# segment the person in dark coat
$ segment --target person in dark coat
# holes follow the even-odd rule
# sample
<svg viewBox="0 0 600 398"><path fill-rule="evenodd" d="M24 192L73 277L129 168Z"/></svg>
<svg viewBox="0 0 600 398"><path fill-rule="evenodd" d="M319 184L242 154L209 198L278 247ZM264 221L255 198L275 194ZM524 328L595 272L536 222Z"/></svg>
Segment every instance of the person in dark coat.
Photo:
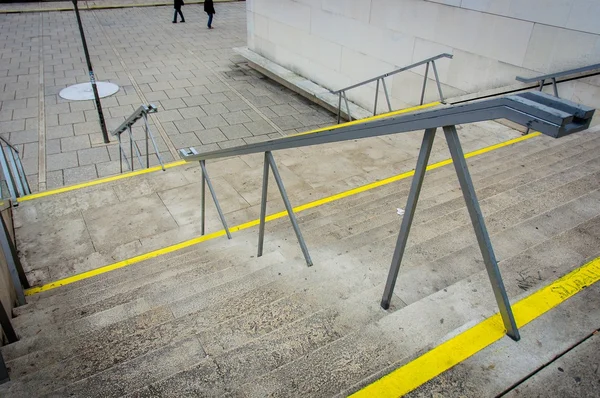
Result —
<svg viewBox="0 0 600 398"><path fill-rule="evenodd" d="M213 15L216 14L213 3L213 0L205 0L204 5L204 10L208 15L208 25L207 25L209 29L212 29L212 25Z"/></svg>
<svg viewBox="0 0 600 398"><path fill-rule="evenodd" d="M177 23L177 14L179 13L181 20L182 23L186 22L185 21L185 19L182 13L181 8L184 4L184 1L182 0L174 0L174 9L175 9L173 21L171 22L176 23Z"/></svg>

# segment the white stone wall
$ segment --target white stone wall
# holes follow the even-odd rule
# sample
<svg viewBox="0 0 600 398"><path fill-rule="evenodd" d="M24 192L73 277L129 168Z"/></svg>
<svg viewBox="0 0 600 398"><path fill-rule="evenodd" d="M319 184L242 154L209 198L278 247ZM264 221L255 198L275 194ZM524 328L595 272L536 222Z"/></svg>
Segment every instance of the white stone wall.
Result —
<svg viewBox="0 0 600 398"><path fill-rule="evenodd" d="M578 67L600 62L600 0L247 0L248 18L248 45L251 50L329 89L337 89L444 52L453 54L454 58L439 61L438 66L445 96L450 97L513 84L516 75L531 76ZM425 67L387 79L395 109L418 103ZM574 83L564 83L559 86L562 95L600 108L600 79L588 79ZM372 107L375 89L374 85L349 93L352 100L366 107ZM437 94L434 81L429 80L426 101L436 100ZM380 106L385 102L381 95Z"/></svg>

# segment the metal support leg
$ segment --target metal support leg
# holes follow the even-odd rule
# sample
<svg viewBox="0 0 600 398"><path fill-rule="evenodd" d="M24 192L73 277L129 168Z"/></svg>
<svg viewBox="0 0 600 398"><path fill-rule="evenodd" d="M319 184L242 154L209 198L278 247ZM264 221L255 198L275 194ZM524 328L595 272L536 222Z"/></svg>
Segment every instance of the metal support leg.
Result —
<svg viewBox="0 0 600 398"><path fill-rule="evenodd" d="M301 232L298 225L294 212L288 197L280 175L277 167L274 160L272 153L270 151L266 153L266 157L271 168L287 211L295 233L308 266L312 266L313 264L305 242Z"/></svg>
<svg viewBox="0 0 600 398"><path fill-rule="evenodd" d="M1 352L0 353L0 384L6 383L10 380L8 372Z"/></svg>
<svg viewBox="0 0 600 398"><path fill-rule="evenodd" d="M374 117L377 113L378 96L380 81L378 78L376 85L376 90L375 94L374 107L373 115Z"/></svg>
<svg viewBox="0 0 600 398"><path fill-rule="evenodd" d="M4 255L12 282L15 290L17 302L19 306L26 304L23 286L30 287L25 276L16 252L9 235L8 230L1 216L0 217L0 222L2 225L0 228L0 246Z"/></svg>
<svg viewBox="0 0 600 398"><path fill-rule="evenodd" d="M398 238L388 276L381 304L382 308L387 310L389 308L394 289L408 238L423 181L425 175L428 162L433 145L436 129L429 129L425 131L412 182Z"/></svg>
<svg viewBox="0 0 600 398"><path fill-rule="evenodd" d="M497 263L479 204L475 192L464 155L455 126L445 126L444 132L457 174L461 188L470 216L493 290L507 333L513 340L518 341L520 337Z"/></svg>
<svg viewBox="0 0 600 398"><path fill-rule="evenodd" d="M149 135L148 126L146 123L144 127L145 133L145 141L146 167L149 168L150 168L149 156Z"/></svg>
<svg viewBox="0 0 600 398"><path fill-rule="evenodd" d="M436 61L432 61L432 67L434 74L438 90L440 98L440 102L443 103L444 103L444 99L441 86L437 69L435 62Z"/></svg>
<svg viewBox="0 0 600 398"><path fill-rule="evenodd" d="M157 157L163 171L165 171L164 163L159 151L159 149L152 133L150 129L148 123L147 116L146 114L143 115L146 131L147 131L151 141Z"/></svg>
<svg viewBox="0 0 600 398"><path fill-rule="evenodd" d="M339 125L341 122L341 108L342 94L340 91L339 95L338 104L337 122Z"/></svg>
<svg viewBox="0 0 600 398"><path fill-rule="evenodd" d="M556 78L552 78L553 88L555 97L559 98L559 96L557 86Z"/></svg>
<svg viewBox="0 0 600 398"><path fill-rule="evenodd" d="M257 257L262 256L263 252L264 237L265 227L266 209L267 203L268 183L269 171L269 163L268 152L265 152L264 163L262 192L261 201L260 218L259 233L258 250ZM341 99L341 93L340 96Z"/></svg>
<svg viewBox="0 0 600 398"><path fill-rule="evenodd" d="M9 343L13 343L19 340L18 338L7 313L4 308L1 302L0 305L0 325ZM0 375L0 383L2 378Z"/></svg>
<svg viewBox="0 0 600 398"><path fill-rule="evenodd" d="M201 223L201 235L205 235L205 212L206 208L205 203L205 192L206 180L205 176L204 171L202 167L204 161L200 161L201 169Z"/></svg>
<svg viewBox="0 0 600 398"><path fill-rule="evenodd" d="M130 138L131 154L131 158L132 164L134 163L133 156L133 148L135 148L135 153L141 168L145 167L144 166L141 155L141 153L137 144L134 139L131 127L130 125L128 128L128 133Z"/></svg>
<svg viewBox="0 0 600 398"><path fill-rule="evenodd" d="M424 80L423 84L421 97L420 101L420 105L423 105L426 87L428 76L429 66L429 62L427 62L426 67L425 75L424 76Z"/></svg>
<svg viewBox="0 0 600 398"><path fill-rule="evenodd" d="M380 80L382 81L382 85L384 89L384 92L388 106L389 112L392 112L392 108L388 92L384 77Z"/></svg>
<svg viewBox="0 0 600 398"><path fill-rule="evenodd" d="M228 227L223 213L217 198L210 179L207 172L205 164L205 160L201 160L200 163L203 175L213 200L223 226L226 232L228 239L232 239L232 237Z"/></svg>
<svg viewBox="0 0 600 398"><path fill-rule="evenodd" d="M345 92L344 91L343 95L346 107L347 113L347 117L348 121L352 121L352 119L350 111L349 103Z"/></svg>

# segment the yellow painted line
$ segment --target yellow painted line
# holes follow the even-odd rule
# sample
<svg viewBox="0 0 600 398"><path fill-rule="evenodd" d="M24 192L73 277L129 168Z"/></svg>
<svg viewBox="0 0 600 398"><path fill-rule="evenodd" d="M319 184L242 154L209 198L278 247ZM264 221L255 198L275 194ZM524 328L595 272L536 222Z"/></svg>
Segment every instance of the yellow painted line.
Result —
<svg viewBox="0 0 600 398"><path fill-rule="evenodd" d="M433 102L430 103L408 108L381 114L374 116L339 124L322 128L300 133L291 135L289 136L298 136L317 133L325 131L329 131L345 127L382 119L398 115L428 108L440 105L440 102Z"/></svg>
<svg viewBox="0 0 600 398"><path fill-rule="evenodd" d="M423 355L387 375L354 394L350 397L357 398L377 397L379 398L392 397L396 398L406 394L504 337L506 332L500 314L496 314L477 325L429 351ZM577 293L600 280L600 256L538 291L516 303L512 306L517 326L522 327L560 304Z"/></svg>
<svg viewBox="0 0 600 398"><path fill-rule="evenodd" d="M17 202L23 202L35 199L49 196L84 188L115 181L162 170L161 166L156 166L147 169L143 169L136 171L117 175L100 179L93 180L88 182L62 187L57 189L45 191L17 198ZM185 164L186 162L182 160L170 163L164 165L165 169L171 168Z"/></svg>
<svg viewBox="0 0 600 398"><path fill-rule="evenodd" d="M112 264L59 280L40 286L31 288L24 291L27 296L50 290L82 280L134 264L149 259L173 252L199 243L226 235L224 229L216 232L153 251ZM408 178L414 175L414 170L381 180L314 201L293 208L294 213L296 213L313 208L370 190L385 185ZM466 154L465 157L469 158L539 136L540 133L535 132L475 151ZM259 220L257 219L229 228L232 233L250 228L259 225ZM433 170L452 163L451 158L443 161L432 164L427 167L427 170ZM281 211L281 212L266 216L266 222L272 221L287 216L287 211Z"/></svg>

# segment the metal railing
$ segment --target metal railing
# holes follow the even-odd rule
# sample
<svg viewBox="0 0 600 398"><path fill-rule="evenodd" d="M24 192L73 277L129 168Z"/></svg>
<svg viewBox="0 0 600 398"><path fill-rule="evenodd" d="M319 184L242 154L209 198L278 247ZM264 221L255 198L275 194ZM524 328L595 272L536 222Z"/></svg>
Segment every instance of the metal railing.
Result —
<svg viewBox="0 0 600 398"><path fill-rule="evenodd" d="M154 137L150 128L148 121L148 114L159 112L155 105L151 104L148 105L142 105L137 109L117 128L111 134L118 137L119 150L120 172L123 173L123 160L126 164L129 171L134 171L135 164L134 155L135 155L141 168L150 168L150 149L149 144L151 142L158 160L164 171L164 164ZM142 158L142 154L138 145L134 138L132 127L139 119L143 119L145 136L144 140L145 144L145 167ZM131 163L130 163L123 145L122 134L126 131L128 131L130 156Z"/></svg>
<svg viewBox="0 0 600 398"><path fill-rule="evenodd" d="M516 80L527 84L532 83L539 83L538 91L542 91L548 79L553 88L553 92L555 97L559 98L558 85L557 79L562 77L566 77L580 74L588 72L600 71L600 64L595 64L573 69L565 71L548 74L535 77L531 78L525 78L520 76L516 76ZM529 134L531 128L527 128L524 134L525 135Z"/></svg>
<svg viewBox="0 0 600 398"><path fill-rule="evenodd" d="M264 168L258 244L258 256L262 255L265 229L269 168L272 170L301 249L308 265L313 265L304 240L271 151L403 133L419 130L425 130L402 222L381 304L384 309L389 308L409 234L437 129L442 127L452 158L460 185L499 309L508 335L515 340L519 340L519 334L477 198L455 125L498 119L507 119L515 123L536 129L544 134L557 138L588 129L595 109L537 92L527 92L516 95L391 117L384 119L343 126L313 134L296 135L270 141L204 153L185 153L183 157L188 162L199 161L205 176L206 172L205 164L206 160L264 152Z"/></svg>
<svg viewBox="0 0 600 398"><path fill-rule="evenodd" d="M420 105L423 105L428 77L429 67L431 63L434 74L440 99L440 102L444 103L444 99L435 61L442 58L453 58L453 55L444 53L438 55L381 75L332 92L333 95L338 94L337 122L340 123L342 115L342 98L346 107L347 120L351 121L351 115L349 103L346 92L355 88L374 82L376 82L375 97L374 103L373 116L377 115L377 110L380 82L383 87L385 98L388 106L389 112L393 112L390 98L386 83L385 78L417 67L422 65L426 65L426 67L420 100Z"/></svg>
<svg viewBox="0 0 600 398"><path fill-rule="evenodd" d="M16 204L16 198L31 194L30 186L29 186L18 151L9 141L1 137L0 138L0 166L2 169L5 185L0 183L0 197L5 198L9 197ZM9 195L7 196L2 192L6 188L8 191Z"/></svg>

